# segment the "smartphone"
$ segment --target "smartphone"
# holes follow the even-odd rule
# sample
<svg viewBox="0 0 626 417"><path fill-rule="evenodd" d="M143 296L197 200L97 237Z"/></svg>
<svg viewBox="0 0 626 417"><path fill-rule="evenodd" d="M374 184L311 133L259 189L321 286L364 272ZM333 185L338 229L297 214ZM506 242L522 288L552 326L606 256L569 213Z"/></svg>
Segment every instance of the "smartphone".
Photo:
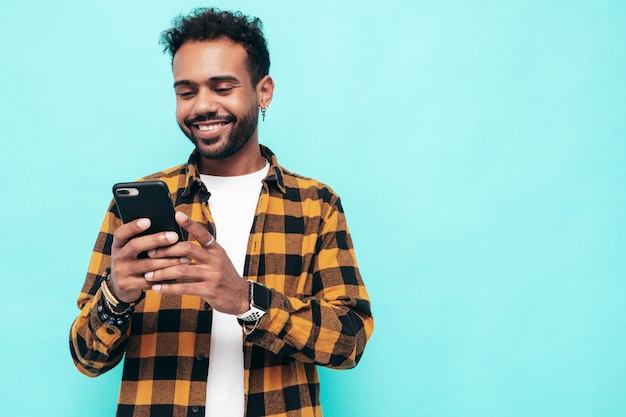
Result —
<svg viewBox="0 0 626 417"><path fill-rule="evenodd" d="M175 212L167 185L162 181L146 181L144 182L138 182L118 183L113 186L113 195L121 220L125 223L141 218L147 218L151 220L151 226L146 230L136 235L136 237L164 231L173 231L177 233L179 237L179 241L186 241L186 235L175 220L174 216ZM145 257L145 254L140 254L140 257Z"/></svg>

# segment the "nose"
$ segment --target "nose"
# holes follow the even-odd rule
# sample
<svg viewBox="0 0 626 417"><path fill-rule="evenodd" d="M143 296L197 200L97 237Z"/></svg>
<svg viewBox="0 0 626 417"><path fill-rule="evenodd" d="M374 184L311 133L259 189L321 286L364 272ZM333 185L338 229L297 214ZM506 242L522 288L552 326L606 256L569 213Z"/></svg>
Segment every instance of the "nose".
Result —
<svg viewBox="0 0 626 417"><path fill-rule="evenodd" d="M214 96L210 90L205 89L201 89L197 94L195 98L193 109L194 114L198 115L215 114L217 113L219 106Z"/></svg>

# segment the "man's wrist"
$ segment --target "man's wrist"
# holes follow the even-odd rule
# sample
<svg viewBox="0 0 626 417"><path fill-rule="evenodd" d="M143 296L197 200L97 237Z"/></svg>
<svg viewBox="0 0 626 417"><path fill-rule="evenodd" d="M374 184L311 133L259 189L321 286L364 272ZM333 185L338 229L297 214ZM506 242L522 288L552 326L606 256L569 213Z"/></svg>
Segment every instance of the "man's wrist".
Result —
<svg viewBox="0 0 626 417"><path fill-rule="evenodd" d="M111 271L109 266L105 271L102 277L102 282L103 284L102 291L104 295L111 305L117 309L122 310L126 309L131 306L135 306L137 304L142 300L145 294L143 290L138 296L134 298L134 301L130 302L123 301L115 292L111 285Z"/></svg>
<svg viewBox="0 0 626 417"><path fill-rule="evenodd" d="M142 291L139 296L132 302L127 302L120 300L120 298L114 294L109 285L111 279L111 275L110 268L107 268L104 273L102 277L101 284L101 290L107 306L109 306L113 313L117 312L121 314L128 312L129 308L133 307L139 303L144 297L145 293Z"/></svg>
<svg viewBox="0 0 626 417"><path fill-rule="evenodd" d="M238 316L247 312L250 308L250 300L251 282L246 280L245 283L244 289L245 292L242 293L241 303L241 307L238 314L235 314Z"/></svg>
<svg viewBox="0 0 626 417"><path fill-rule="evenodd" d="M241 314L237 314L237 318L246 322L251 322L258 321L269 310L271 301L271 291L263 285L257 282L249 281L249 297L248 310Z"/></svg>

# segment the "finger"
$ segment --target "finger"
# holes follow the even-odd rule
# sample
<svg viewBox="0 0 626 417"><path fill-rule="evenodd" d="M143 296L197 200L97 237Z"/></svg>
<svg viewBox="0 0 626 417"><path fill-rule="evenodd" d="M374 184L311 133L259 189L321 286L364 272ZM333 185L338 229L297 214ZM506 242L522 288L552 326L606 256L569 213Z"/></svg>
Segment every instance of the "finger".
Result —
<svg viewBox="0 0 626 417"><path fill-rule="evenodd" d="M223 270L216 268L216 265L209 264L189 263L191 264L178 263L178 264L152 271L152 274L148 274L146 279L154 283L163 282L205 282L206 285L217 282L223 273ZM200 250L196 245L196 250Z"/></svg>
<svg viewBox="0 0 626 417"><path fill-rule="evenodd" d="M177 242L179 238L177 233L168 231L169 232L161 232L149 235L133 238L128 241L125 246L126 253L131 257L134 258L140 254L156 248L167 247Z"/></svg>
<svg viewBox="0 0 626 417"><path fill-rule="evenodd" d="M181 295L193 295L194 293L192 284L188 282L171 283L165 282L160 282L151 286L151 289L156 293L162 294Z"/></svg>
<svg viewBox="0 0 626 417"><path fill-rule="evenodd" d="M193 221L185 214L178 211L175 215L176 220L179 225L185 229L203 246L205 245L213 239L213 237L210 232L207 231L205 227L200 224Z"/></svg>
<svg viewBox="0 0 626 417"><path fill-rule="evenodd" d="M164 258L162 259L136 259L125 264L129 267L123 275L127 278L119 281L113 271L111 273L111 282L113 286L114 293L120 295L118 299L127 300L132 300L137 299L136 291L150 289L154 283L152 280L155 271L190 262L188 259L172 258ZM134 295L124 295L131 293Z"/></svg>
<svg viewBox="0 0 626 417"><path fill-rule="evenodd" d="M154 274L160 274L160 271L176 266L181 265L186 265L190 264L190 259L185 257L179 258L165 258L161 259L150 266L152 267L142 273L145 280L150 281L157 281L158 275ZM160 280L163 280L162 277Z"/></svg>
<svg viewBox="0 0 626 417"><path fill-rule="evenodd" d="M139 295L135 292L147 290L151 288L153 284L142 277L132 277L121 282L116 282L112 284L113 286L112 292L117 296L117 298L123 301L130 302L137 299Z"/></svg>
<svg viewBox="0 0 626 417"><path fill-rule="evenodd" d="M186 258L195 260L207 254L207 252L203 250L196 243L186 241L185 242L181 242L168 246L161 246L147 251L148 257L156 259L157 258Z"/></svg>
<svg viewBox="0 0 626 417"><path fill-rule="evenodd" d="M117 262L116 263L116 268L112 270L111 276L115 275L116 277L120 274L127 277L139 278L143 278L145 273L151 271L166 268L170 266L177 265L181 263L178 258L159 258L155 259L149 258L134 258L132 259L127 259Z"/></svg>
<svg viewBox="0 0 626 417"><path fill-rule="evenodd" d="M134 236L146 230L150 227L151 223L150 219L146 218L141 218L125 224L124 224L117 229L114 233L114 237L112 245L119 248L123 246Z"/></svg>

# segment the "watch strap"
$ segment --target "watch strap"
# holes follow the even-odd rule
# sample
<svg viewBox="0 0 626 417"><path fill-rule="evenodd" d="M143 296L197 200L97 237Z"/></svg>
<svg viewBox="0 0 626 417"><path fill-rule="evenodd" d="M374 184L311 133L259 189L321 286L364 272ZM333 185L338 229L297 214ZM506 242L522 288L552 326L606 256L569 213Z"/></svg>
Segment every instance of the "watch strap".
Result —
<svg viewBox="0 0 626 417"><path fill-rule="evenodd" d="M253 281L249 281L250 285L250 292L249 296L250 304L250 310L236 316L237 318L246 322L254 322L259 320L266 313L269 308L269 301L271 297L271 293L269 289L261 284ZM255 300L255 292L261 293L264 295L263 300Z"/></svg>

